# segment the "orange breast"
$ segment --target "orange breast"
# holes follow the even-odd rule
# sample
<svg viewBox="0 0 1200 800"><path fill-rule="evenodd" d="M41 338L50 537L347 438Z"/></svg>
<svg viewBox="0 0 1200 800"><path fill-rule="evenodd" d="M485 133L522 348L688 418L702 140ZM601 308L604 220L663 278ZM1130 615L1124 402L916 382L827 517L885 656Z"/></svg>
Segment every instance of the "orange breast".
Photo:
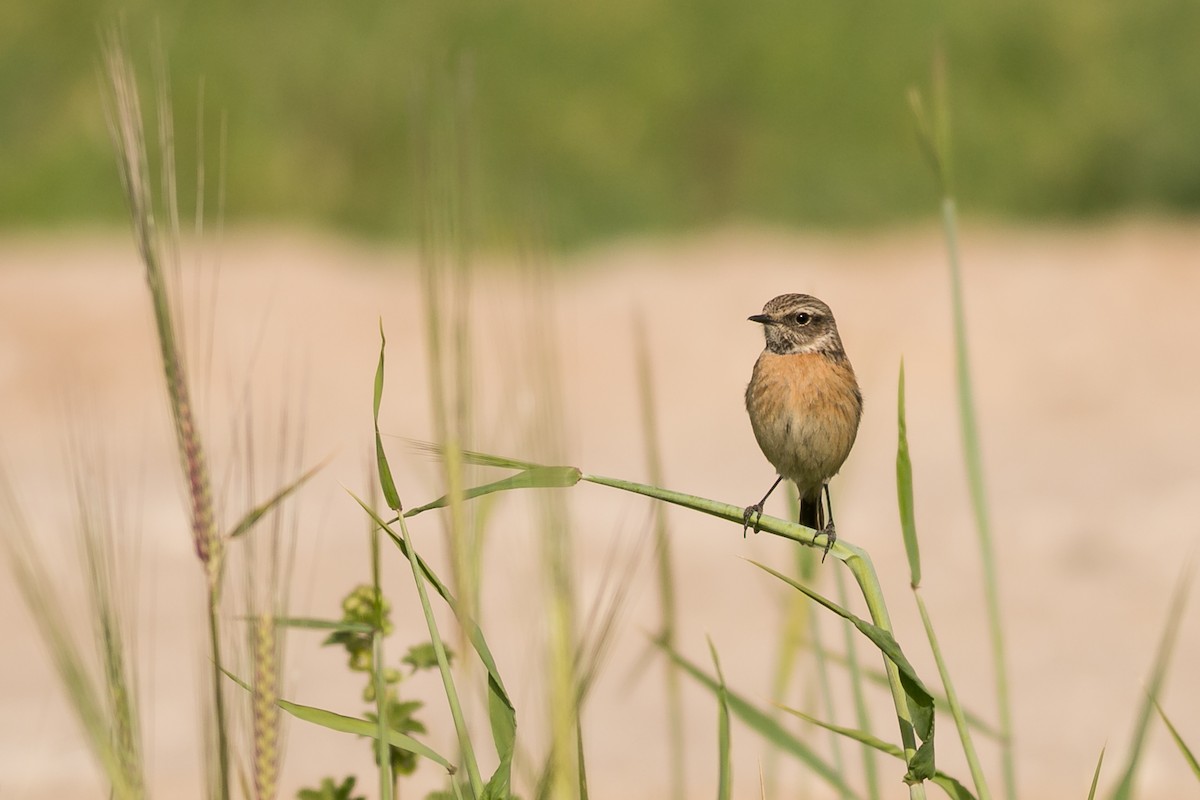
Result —
<svg viewBox="0 0 1200 800"><path fill-rule="evenodd" d="M756 363L746 394L746 403L753 430L763 453L781 475L795 482L803 495L810 496L841 468L854 443L861 415L861 397L853 371L846 359L836 359L820 354L779 355L765 350Z"/></svg>

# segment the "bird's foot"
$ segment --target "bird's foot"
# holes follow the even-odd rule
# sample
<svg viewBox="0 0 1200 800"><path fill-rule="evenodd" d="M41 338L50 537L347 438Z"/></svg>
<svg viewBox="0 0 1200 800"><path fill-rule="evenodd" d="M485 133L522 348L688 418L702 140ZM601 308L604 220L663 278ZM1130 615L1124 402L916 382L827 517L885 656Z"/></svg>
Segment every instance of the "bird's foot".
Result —
<svg viewBox="0 0 1200 800"><path fill-rule="evenodd" d="M825 527L814 536L814 545L816 537L824 535L827 538L822 557L822 563L824 563L825 558L837 539L836 529L833 523L829 522Z"/></svg>
<svg viewBox="0 0 1200 800"><path fill-rule="evenodd" d="M748 506L744 509L743 520L744 524L743 529L743 536L746 537L746 532L751 526L756 534L759 532L759 521L763 512L763 503L761 502L756 504Z"/></svg>

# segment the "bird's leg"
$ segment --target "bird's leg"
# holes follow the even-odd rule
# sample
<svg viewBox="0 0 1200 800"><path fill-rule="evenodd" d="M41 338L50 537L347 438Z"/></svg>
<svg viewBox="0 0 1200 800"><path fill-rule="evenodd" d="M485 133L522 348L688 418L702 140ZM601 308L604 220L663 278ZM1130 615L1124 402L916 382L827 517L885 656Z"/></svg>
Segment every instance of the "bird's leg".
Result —
<svg viewBox="0 0 1200 800"><path fill-rule="evenodd" d="M831 501L828 483L824 483L823 488L827 511L828 521L817 535L825 535L827 540L822 557L822 564L837 538L836 530L833 518Z"/></svg>
<svg viewBox="0 0 1200 800"><path fill-rule="evenodd" d="M743 530L743 535L745 539L747 529L751 526L751 520L754 519L753 526L756 535L759 531L758 520L762 515L765 502L784 478L780 475L772 485L768 491L758 503L745 508L743 518L744 525Z"/></svg>

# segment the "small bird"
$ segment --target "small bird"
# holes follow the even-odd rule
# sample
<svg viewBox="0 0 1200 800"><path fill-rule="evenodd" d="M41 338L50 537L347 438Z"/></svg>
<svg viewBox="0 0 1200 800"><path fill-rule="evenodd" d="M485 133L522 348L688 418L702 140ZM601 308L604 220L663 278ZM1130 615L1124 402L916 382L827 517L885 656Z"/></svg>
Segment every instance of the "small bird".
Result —
<svg viewBox="0 0 1200 800"><path fill-rule="evenodd" d="M800 496L799 523L826 535L825 556L837 538L827 484L844 463L856 439L864 402L851 365L846 355L831 310L823 301L806 294L783 294L767 302L761 313L747 318L764 326L765 347L755 364L745 397L748 414L758 445L779 476L760 502L744 509L744 533L753 523L756 533L765 502L783 479L795 482ZM828 512L827 520L820 500L823 491Z"/></svg>

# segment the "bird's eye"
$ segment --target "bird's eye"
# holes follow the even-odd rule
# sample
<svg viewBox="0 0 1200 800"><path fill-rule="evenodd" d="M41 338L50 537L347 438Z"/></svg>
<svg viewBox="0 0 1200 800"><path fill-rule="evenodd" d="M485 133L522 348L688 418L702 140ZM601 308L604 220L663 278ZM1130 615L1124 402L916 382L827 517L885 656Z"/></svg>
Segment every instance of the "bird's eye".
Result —
<svg viewBox="0 0 1200 800"><path fill-rule="evenodd" d="M810 323L812 319L810 314L805 312L801 312L796 314L794 318L795 322L799 325L806 325Z"/></svg>

